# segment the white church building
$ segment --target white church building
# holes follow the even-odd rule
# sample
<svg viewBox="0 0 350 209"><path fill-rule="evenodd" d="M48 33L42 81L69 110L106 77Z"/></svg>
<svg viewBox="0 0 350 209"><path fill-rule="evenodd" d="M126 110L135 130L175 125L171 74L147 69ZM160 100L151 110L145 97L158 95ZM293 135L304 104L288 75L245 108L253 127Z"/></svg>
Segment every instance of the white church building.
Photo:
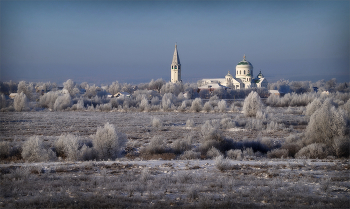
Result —
<svg viewBox="0 0 350 209"><path fill-rule="evenodd" d="M244 54L243 60L238 63L236 67L236 76L234 77L229 73L223 78L202 79L200 83L201 83L200 89L205 89L214 90L219 88L223 88L240 89L256 87L258 88L263 87L267 88L268 84L267 80L266 80L261 72L261 70L255 79L253 76L253 66L250 62L246 60L246 56ZM175 48L171 65L171 82L174 83L178 82L182 82L181 77L181 66L180 59L178 53L177 46L175 43Z"/></svg>
<svg viewBox="0 0 350 209"><path fill-rule="evenodd" d="M228 89L226 88L237 89L251 88L255 87L259 88L263 87L267 88L268 83L261 72L261 70L255 79L253 76L253 66L250 62L246 60L246 56L244 54L243 59L243 60L238 63L236 67L236 72L235 70L236 76L234 77L232 76L229 71L225 78L221 78L203 79L201 81L201 85L198 89L206 89L213 90L219 88L223 88Z"/></svg>

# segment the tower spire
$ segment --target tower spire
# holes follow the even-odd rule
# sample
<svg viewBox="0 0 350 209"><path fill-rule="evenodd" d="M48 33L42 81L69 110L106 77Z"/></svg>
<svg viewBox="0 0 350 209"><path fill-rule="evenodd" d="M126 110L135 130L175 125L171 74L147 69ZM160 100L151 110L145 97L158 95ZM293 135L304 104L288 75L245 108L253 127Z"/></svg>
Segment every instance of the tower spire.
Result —
<svg viewBox="0 0 350 209"><path fill-rule="evenodd" d="M173 57L172 64L176 64L179 65L180 63L180 61L177 49L177 45L175 42L175 48Z"/></svg>

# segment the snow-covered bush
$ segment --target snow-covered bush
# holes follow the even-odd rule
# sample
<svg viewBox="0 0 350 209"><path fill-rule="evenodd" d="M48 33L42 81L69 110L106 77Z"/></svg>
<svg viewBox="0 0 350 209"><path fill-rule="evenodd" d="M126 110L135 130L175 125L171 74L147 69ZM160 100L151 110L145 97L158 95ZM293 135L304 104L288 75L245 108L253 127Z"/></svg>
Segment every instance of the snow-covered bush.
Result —
<svg viewBox="0 0 350 209"><path fill-rule="evenodd" d="M71 96L68 94L65 94L58 96L54 104L54 106L53 106L55 111L58 111L63 110L71 106L72 104Z"/></svg>
<svg viewBox="0 0 350 209"><path fill-rule="evenodd" d="M309 145L300 149L298 153L296 153L295 157L298 158L310 158L314 159L317 158L321 159L326 158L328 158L326 157L332 154L329 147L325 144L321 143L312 143L314 144L309 144Z"/></svg>
<svg viewBox="0 0 350 209"><path fill-rule="evenodd" d="M234 128L236 126L235 121L231 120L233 119L227 118L223 118L222 120L221 118L220 125L222 129L227 129Z"/></svg>
<svg viewBox="0 0 350 209"><path fill-rule="evenodd" d="M249 118L245 126L245 129L250 130L262 130L264 127L262 120L256 119L250 119L249 121Z"/></svg>
<svg viewBox="0 0 350 209"><path fill-rule="evenodd" d="M267 132L271 132L279 130L282 130L285 126L283 124L272 121L271 122L267 124L266 130Z"/></svg>
<svg viewBox="0 0 350 209"><path fill-rule="evenodd" d="M22 146L22 152L21 154L23 159L29 162L41 162L52 161L57 159L55 154L50 148L48 149L45 148L41 139L37 136L32 136L34 137L30 137L27 141L26 140Z"/></svg>
<svg viewBox="0 0 350 209"><path fill-rule="evenodd" d="M62 134L54 144L56 151L57 155L60 157L66 158L68 160L73 161L80 160L81 158L79 151L79 141L77 137L73 135L69 134Z"/></svg>
<svg viewBox="0 0 350 209"><path fill-rule="evenodd" d="M183 153L183 152L191 149L192 145L192 138L190 137L188 137L184 139L178 139L173 143L172 148L175 154L179 154Z"/></svg>
<svg viewBox="0 0 350 209"><path fill-rule="evenodd" d="M98 127L96 134L92 136L94 149L98 152L99 159L105 159L103 160L111 159L115 159L125 146L127 139L125 134L118 132L112 124L107 123L102 127Z"/></svg>
<svg viewBox="0 0 350 209"><path fill-rule="evenodd" d="M243 154L241 150L242 149L232 149L228 151L227 150L226 154L228 158L235 160L242 160L243 158Z"/></svg>
<svg viewBox="0 0 350 209"><path fill-rule="evenodd" d="M204 112L209 112L213 110L213 108L209 101L205 103L203 109Z"/></svg>
<svg viewBox="0 0 350 209"><path fill-rule="evenodd" d="M162 122L159 118L155 117L153 117L152 120L152 126L155 128L161 129L163 127L163 123Z"/></svg>
<svg viewBox="0 0 350 209"><path fill-rule="evenodd" d="M201 98L195 98L197 99L193 100L191 108L192 111L196 112L200 112L202 109L202 102Z"/></svg>
<svg viewBox="0 0 350 209"><path fill-rule="evenodd" d="M189 151L185 151L180 157L181 160L186 160L199 159L201 155L201 153L200 152L196 152L192 150L187 150Z"/></svg>
<svg viewBox="0 0 350 209"><path fill-rule="evenodd" d="M256 118L258 119L262 119L263 120L267 119L267 117L266 113L261 110L258 110L256 114Z"/></svg>
<svg viewBox="0 0 350 209"><path fill-rule="evenodd" d="M244 115L247 117L255 117L258 111L261 110L261 109L263 105L259 96L256 92L251 92L246 98L244 101L243 110Z"/></svg>
<svg viewBox="0 0 350 209"><path fill-rule="evenodd" d="M218 103L218 107L220 112L226 112L227 106L227 104L225 100L220 100Z"/></svg>
<svg viewBox="0 0 350 209"><path fill-rule="evenodd" d="M161 154L167 152L167 147L164 139L160 136L154 136L151 140L149 144L145 147L141 149L141 153L144 154Z"/></svg>
<svg viewBox="0 0 350 209"><path fill-rule="evenodd" d="M267 157L270 158L287 158L289 156L289 152L288 149L274 149L268 152L267 153Z"/></svg>
<svg viewBox="0 0 350 209"><path fill-rule="evenodd" d="M7 104L6 98L4 94L1 94L0 99L0 109L5 108L6 108Z"/></svg>
<svg viewBox="0 0 350 209"><path fill-rule="evenodd" d="M1 141L0 144L0 159L2 159L7 158L10 154L10 146L9 142L5 141Z"/></svg>
<svg viewBox="0 0 350 209"><path fill-rule="evenodd" d="M191 128L189 127L194 127L195 125L194 121L192 119L188 119L186 122L186 127Z"/></svg>
<svg viewBox="0 0 350 209"><path fill-rule="evenodd" d="M216 121L211 121L207 120L201 127L201 132L203 140L206 141L212 140L220 142L224 139L223 136L222 132L219 128L219 123Z"/></svg>
<svg viewBox="0 0 350 209"><path fill-rule="evenodd" d="M339 157L349 157L350 155L350 138L347 136L338 136L340 137L335 137L333 143L333 148L336 156Z"/></svg>
<svg viewBox="0 0 350 209"><path fill-rule="evenodd" d="M206 156L211 159L213 159L223 154L217 149L218 148L213 147L212 148L208 150Z"/></svg>
<svg viewBox="0 0 350 209"><path fill-rule="evenodd" d="M23 111L28 108L28 100L26 95L22 92L20 93L15 97L14 102L14 106L15 110L19 112Z"/></svg>
<svg viewBox="0 0 350 209"><path fill-rule="evenodd" d="M54 105L56 100L58 97L59 96L57 92L51 91L47 93L45 93L42 97L41 95L39 103L41 107L46 108L50 108L52 110L54 109Z"/></svg>
<svg viewBox="0 0 350 209"><path fill-rule="evenodd" d="M215 158L215 167L221 171L230 170L232 167L229 160L225 159L224 159L223 155L221 155Z"/></svg>

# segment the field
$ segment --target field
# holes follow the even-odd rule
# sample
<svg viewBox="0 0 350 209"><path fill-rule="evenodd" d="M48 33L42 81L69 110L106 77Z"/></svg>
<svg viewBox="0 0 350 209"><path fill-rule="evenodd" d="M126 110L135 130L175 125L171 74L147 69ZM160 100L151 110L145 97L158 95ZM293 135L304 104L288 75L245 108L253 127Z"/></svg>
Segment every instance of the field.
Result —
<svg viewBox="0 0 350 209"><path fill-rule="evenodd" d="M0 207L10 208L39 207L50 208L54 207L117 208L159 208L170 207L179 208L274 208L278 207L305 208L349 208L350 195L349 162L348 158L329 157L324 159L295 158L282 155L276 158L271 150L282 147L286 138L296 137L305 132L309 118L303 114L305 107L269 107L263 109L267 115L265 119L258 120L246 117L239 111L228 111L224 113L217 111L208 113L200 112L155 111L157 112L119 111L102 112L72 111L53 112L46 110L34 112L0 112L0 126L1 141L9 143L13 150L23 144L30 137L39 136L46 148L53 147L61 134L72 134L78 138L81 144L89 145L98 128L108 123L113 125L118 132L126 134L127 141L123 150L117 159L93 160L70 160L61 156L50 162L27 162L15 155L2 161L0 165L1 172ZM241 155L230 155L228 151L203 146L206 131L202 129L209 124L224 140L233 142L223 149L242 149ZM154 151L150 145L159 137L164 149ZM190 146L176 151L181 140L190 142ZM276 125L271 125L272 120Z"/></svg>

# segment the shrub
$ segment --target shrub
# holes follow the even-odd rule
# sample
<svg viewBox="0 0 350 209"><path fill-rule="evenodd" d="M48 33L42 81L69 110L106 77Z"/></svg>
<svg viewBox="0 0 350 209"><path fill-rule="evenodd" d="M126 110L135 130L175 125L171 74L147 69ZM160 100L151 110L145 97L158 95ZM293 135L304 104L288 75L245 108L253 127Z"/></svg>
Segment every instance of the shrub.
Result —
<svg viewBox="0 0 350 209"><path fill-rule="evenodd" d="M177 139L173 144L172 148L175 154L179 154L183 153L183 152L191 149L192 145L192 141L191 137L189 137L185 139Z"/></svg>
<svg viewBox="0 0 350 209"><path fill-rule="evenodd" d="M69 94L66 94L58 96L54 104L54 110L57 111L63 110L71 106L72 102L71 100L71 96Z"/></svg>
<svg viewBox="0 0 350 209"><path fill-rule="evenodd" d="M10 154L10 146L9 142L5 141L1 141L0 144L0 159L2 159L7 158Z"/></svg>
<svg viewBox="0 0 350 209"><path fill-rule="evenodd" d="M186 122L186 127L194 127L195 125L194 121L192 119L188 119Z"/></svg>
<svg viewBox="0 0 350 209"><path fill-rule="evenodd" d="M200 112L202 109L202 102L201 98L196 98L192 103L191 110L195 112Z"/></svg>
<svg viewBox="0 0 350 209"><path fill-rule="evenodd" d="M211 149L207 151L207 155L206 155L207 157L212 159L217 157L223 154L219 151L219 150L214 147L211 148Z"/></svg>
<svg viewBox="0 0 350 209"><path fill-rule="evenodd" d="M245 98L243 108L243 112L246 117L255 117L258 111L261 110L261 109L263 105L259 96L257 93L252 91L249 95Z"/></svg>
<svg viewBox="0 0 350 209"><path fill-rule="evenodd" d="M322 159L325 158L331 154L331 153L327 145L322 143L314 143L300 149L298 153L296 153L295 157L298 158L303 158L303 157L315 159L316 158Z"/></svg>
<svg viewBox="0 0 350 209"><path fill-rule="evenodd" d="M6 108L7 104L6 98L4 94L1 94L0 99L0 109L5 108Z"/></svg>
<svg viewBox="0 0 350 209"><path fill-rule="evenodd" d="M218 141L218 142L223 141L224 138L223 137L222 131L220 131L218 124L216 121L211 121L207 120L202 126L201 129L201 133L204 140L205 141L211 140Z"/></svg>
<svg viewBox="0 0 350 209"><path fill-rule="evenodd" d="M69 134L62 134L55 143L55 147L57 155L60 157L62 157L72 161L80 160L81 158L78 148L79 148L79 142L78 138L73 135Z"/></svg>
<svg viewBox="0 0 350 209"><path fill-rule="evenodd" d="M349 137L344 136L340 136L335 138L334 137L333 148L337 157L349 157L350 153L350 141Z"/></svg>
<svg viewBox="0 0 350 209"><path fill-rule="evenodd" d="M159 128L160 130L163 126L162 122L159 118L155 117L153 117L152 122L152 126L155 128Z"/></svg>
<svg viewBox="0 0 350 209"><path fill-rule="evenodd" d="M206 112L208 112L212 111L213 108L211 104L209 103L211 102L206 102L204 105L203 110Z"/></svg>
<svg viewBox="0 0 350 209"><path fill-rule="evenodd" d="M248 120L245 126L245 129L252 130L261 130L265 127L264 126L262 121L258 119L248 119Z"/></svg>
<svg viewBox="0 0 350 209"><path fill-rule="evenodd" d="M41 139L37 136L32 136L34 137L30 137L27 141L26 140L22 146L22 151L21 156L22 154L23 159L29 162L39 162L52 161L56 159L56 155L55 154L51 149L46 149L43 144Z"/></svg>
<svg viewBox="0 0 350 209"><path fill-rule="evenodd" d="M126 143L127 139L125 134L116 131L115 127L109 123L105 123L104 127L98 127L96 134L92 136L94 149L98 152L99 159L105 159L103 160L111 159L115 159L122 150Z"/></svg>
<svg viewBox="0 0 350 209"><path fill-rule="evenodd" d="M227 106L226 101L224 100L220 100L218 103L218 107L220 112L226 112Z"/></svg>
<svg viewBox="0 0 350 209"><path fill-rule="evenodd" d="M173 103L176 99L176 97L171 93L166 93L163 95L162 102L162 107L164 111L169 111L172 107Z"/></svg>
<svg viewBox="0 0 350 209"><path fill-rule="evenodd" d="M272 158L283 158L281 157L285 158L289 156L288 149L274 149L268 152L267 153L267 157Z"/></svg>
<svg viewBox="0 0 350 209"><path fill-rule="evenodd" d="M242 160L243 156L242 156L243 154L241 150L239 149L232 150L234 149L232 149L228 151L227 150L226 154L228 158L236 160Z"/></svg>
<svg viewBox="0 0 350 209"><path fill-rule="evenodd" d="M222 129L228 129L232 128L236 126L235 122L231 119L229 118L224 118L220 121L220 125Z"/></svg>
<svg viewBox="0 0 350 209"><path fill-rule="evenodd" d="M224 158L221 154L220 156L216 157L215 162L215 167L221 171L223 171L231 169L233 167L230 164L229 160L225 159Z"/></svg>
<svg viewBox="0 0 350 209"><path fill-rule="evenodd" d="M159 136L154 136L151 140L149 144L141 150L141 153L146 154L161 154L167 152L167 149L165 141Z"/></svg>
<svg viewBox="0 0 350 209"><path fill-rule="evenodd" d="M14 106L15 110L19 112L23 111L27 108L28 104L28 100L26 95L22 92L20 93L15 97L14 102Z"/></svg>
<svg viewBox="0 0 350 209"><path fill-rule="evenodd" d="M199 159L201 154L200 152L197 152L190 150L186 151L180 156L181 161L182 160L186 160Z"/></svg>

